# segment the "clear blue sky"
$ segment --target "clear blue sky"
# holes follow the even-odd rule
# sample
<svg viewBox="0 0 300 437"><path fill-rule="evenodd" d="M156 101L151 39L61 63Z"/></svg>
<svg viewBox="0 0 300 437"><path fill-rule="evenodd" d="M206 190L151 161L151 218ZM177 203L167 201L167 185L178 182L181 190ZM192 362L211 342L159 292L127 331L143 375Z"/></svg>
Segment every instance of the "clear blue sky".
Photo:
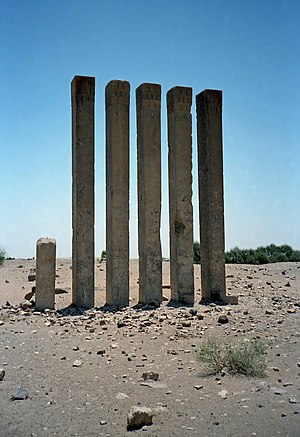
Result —
<svg viewBox="0 0 300 437"><path fill-rule="evenodd" d="M105 245L104 86L112 79L128 80L131 84L131 257L137 257L136 182L136 145L134 95L135 88L143 82L161 83L163 92L162 117L163 207L162 218L163 255L168 256L167 153L165 95L168 89L177 85L193 87L194 96L206 88L223 89L223 117L226 247L255 247L269 243L288 244L300 249L300 84L300 2L296 0L105 0L0 0L0 75L1 91L0 114L0 177L0 246L5 248L11 257L34 257L36 240L43 236L56 237L58 256L71 256L71 158L70 83L74 75L96 76L96 255L100 254ZM195 107L193 103L193 145L195 238L199 239Z"/></svg>

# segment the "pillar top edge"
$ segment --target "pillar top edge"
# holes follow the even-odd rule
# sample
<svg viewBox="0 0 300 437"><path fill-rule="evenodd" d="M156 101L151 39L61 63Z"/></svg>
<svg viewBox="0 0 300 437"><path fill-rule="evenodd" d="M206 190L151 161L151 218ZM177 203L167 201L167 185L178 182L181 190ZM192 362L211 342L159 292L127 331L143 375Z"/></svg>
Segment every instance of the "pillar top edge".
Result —
<svg viewBox="0 0 300 437"><path fill-rule="evenodd" d="M215 101L216 103L220 104L222 103L223 95L223 94L222 90L205 89L203 91L196 95L196 102L197 106L202 102L204 101L211 102Z"/></svg>
<svg viewBox="0 0 300 437"><path fill-rule="evenodd" d="M84 96L91 95L94 99L95 89L95 77L85 76L74 76L74 77L71 83L71 91L73 96L80 96L78 95Z"/></svg>
<svg viewBox="0 0 300 437"><path fill-rule="evenodd" d="M116 80L112 80L108 82L106 86L106 90L111 89L117 89L130 90L130 84L128 81Z"/></svg>
<svg viewBox="0 0 300 437"><path fill-rule="evenodd" d="M141 89L142 90L149 88L160 90L161 90L161 86L160 84L152 83L143 83L139 85L136 89L136 91Z"/></svg>
<svg viewBox="0 0 300 437"><path fill-rule="evenodd" d="M192 103L192 88L190 87L181 87L177 86L172 88L167 92L167 107L170 112L177 111L190 111Z"/></svg>
<svg viewBox="0 0 300 437"><path fill-rule="evenodd" d="M176 86L174 87L173 87L169 90L168 90L167 94L172 94L170 93L176 94L184 92L187 94L191 94L192 96L192 87Z"/></svg>
<svg viewBox="0 0 300 437"><path fill-rule="evenodd" d="M56 240L53 238L46 237L42 237L37 240L37 245L48 244L52 244L56 245Z"/></svg>
<svg viewBox="0 0 300 437"><path fill-rule="evenodd" d="M223 94L223 90L211 89L204 89L204 90L197 94L196 97L196 98L201 95L210 95L214 94L216 95L221 94L221 95Z"/></svg>
<svg viewBox="0 0 300 437"><path fill-rule="evenodd" d="M152 101L152 100L161 102L161 86L158 84L142 83L136 90L136 98L138 103L143 100L147 100Z"/></svg>
<svg viewBox="0 0 300 437"><path fill-rule="evenodd" d="M88 80L95 81L95 77L93 76L87 76L75 75L72 80L72 82L75 81L79 81Z"/></svg>

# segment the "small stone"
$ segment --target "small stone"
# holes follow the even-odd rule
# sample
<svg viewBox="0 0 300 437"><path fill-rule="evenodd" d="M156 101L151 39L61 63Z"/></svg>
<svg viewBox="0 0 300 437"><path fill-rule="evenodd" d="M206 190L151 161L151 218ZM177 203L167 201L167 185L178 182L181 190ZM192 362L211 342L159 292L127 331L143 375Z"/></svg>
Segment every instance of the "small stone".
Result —
<svg viewBox="0 0 300 437"><path fill-rule="evenodd" d="M28 397L28 392L26 388L20 387L16 390L16 391L14 395L11 398L12 401L19 400L26 400Z"/></svg>
<svg viewBox="0 0 300 437"><path fill-rule="evenodd" d="M5 374L5 370L1 368L0 371L0 380L1 382L4 378Z"/></svg>
<svg viewBox="0 0 300 437"><path fill-rule="evenodd" d="M152 425L153 421L152 419L153 417L153 413L151 409L147 407L141 406L132 406L128 414L127 419L127 429L128 431L140 429L144 426L147 426Z"/></svg>
<svg viewBox="0 0 300 437"><path fill-rule="evenodd" d="M192 316L196 316L197 314L197 310L193 308L192 309L191 308L189 312Z"/></svg>
<svg viewBox="0 0 300 437"><path fill-rule="evenodd" d="M275 387L271 387L270 389L273 393L274 392L275 395L282 395L286 394L286 390L279 388Z"/></svg>
<svg viewBox="0 0 300 437"><path fill-rule="evenodd" d="M218 319L218 323L223 324L225 324L229 322L229 320L227 316L228 315L220 315Z"/></svg>
<svg viewBox="0 0 300 437"><path fill-rule="evenodd" d="M127 323L125 321L121 320L120 319L117 323L117 327L120 328L127 326Z"/></svg>
<svg viewBox="0 0 300 437"><path fill-rule="evenodd" d="M274 315L274 311L270 310L267 309L265 312L266 315Z"/></svg>
<svg viewBox="0 0 300 437"><path fill-rule="evenodd" d="M199 390L203 388L203 385L194 385L193 388L196 388L194 389Z"/></svg>
<svg viewBox="0 0 300 437"><path fill-rule="evenodd" d="M167 387L167 385L158 381L150 381L152 380L148 381L141 382L141 386L147 386L153 388L166 389Z"/></svg>
<svg viewBox="0 0 300 437"><path fill-rule="evenodd" d="M256 389L256 391L266 390L269 389L269 384L265 381L261 381L257 384Z"/></svg>
<svg viewBox="0 0 300 437"><path fill-rule="evenodd" d="M270 369L276 372L279 372L281 370L277 367L270 367Z"/></svg>
<svg viewBox="0 0 300 437"><path fill-rule="evenodd" d="M99 422L101 426L108 424L107 423L107 421L105 420L100 420L100 422Z"/></svg>
<svg viewBox="0 0 300 437"><path fill-rule="evenodd" d="M227 399L228 391L224 389L222 390L217 394L223 399Z"/></svg>
<svg viewBox="0 0 300 437"><path fill-rule="evenodd" d="M143 372L142 377L145 380L152 380L157 381L159 378L159 373L151 371L147 371L149 372Z"/></svg>
<svg viewBox="0 0 300 437"><path fill-rule="evenodd" d="M116 396L116 399L122 400L128 398L128 397L129 396L124 393L120 393L122 392L118 393Z"/></svg>
<svg viewBox="0 0 300 437"><path fill-rule="evenodd" d="M32 302L25 300L20 303L20 307L23 309L27 309L32 307L32 305L33 307Z"/></svg>
<svg viewBox="0 0 300 437"><path fill-rule="evenodd" d="M182 321L182 326L185 327L190 327L191 326L191 322L189 321Z"/></svg>
<svg viewBox="0 0 300 437"><path fill-rule="evenodd" d="M81 360L75 360L73 363L73 367L81 367L83 363L82 362Z"/></svg>
<svg viewBox="0 0 300 437"><path fill-rule="evenodd" d="M297 404L298 402L295 396L290 396L289 399L289 403L293 404Z"/></svg>

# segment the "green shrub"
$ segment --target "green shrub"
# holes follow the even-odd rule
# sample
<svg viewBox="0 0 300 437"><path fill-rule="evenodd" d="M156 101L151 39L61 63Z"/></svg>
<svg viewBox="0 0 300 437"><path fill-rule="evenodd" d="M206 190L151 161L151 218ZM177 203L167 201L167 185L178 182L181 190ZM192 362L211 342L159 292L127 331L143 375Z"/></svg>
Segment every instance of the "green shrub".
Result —
<svg viewBox="0 0 300 437"><path fill-rule="evenodd" d="M6 251L2 248L0 248L0 266L3 265L6 255Z"/></svg>
<svg viewBox="0 0 300 437"><path fill-rule="evenodd" d="M248 376L263 376L266 369L265 357L266 345L260 340L254 339L247 342L235 343L224 343L214 337L213 337L206 340L200 347L197 353L197 357L200 363L204 364L207 374L214 374L219 373L224 369L233 374L240 374Z"/></svg>
<svg viewBox="0 0 300 437"><path fill-rule="evenodd" d="M265 247L260 246L256 249L242 249L235 247L229 251L225 253L225 263L251 264L263 264L279 262L293 262L300 261L300 251L296 250L293 250L291 246L287 245L276 246L275 244L271 244Z"/></svg>
<svg viewBox="0 0 300 437"><path fill-rule="evenodd" d="M263 376L266 369L265 356L266 347L264 343L260 340L255 339L250 342L245 343L234 346L232 345L228 348L226 356L226 366L229 372L235 374L242 374L246 376Z"/></svg>
<svg viewBox="0 0 300 437"><path fill-rule="evenodd" d="M209 374L215 374L220 372L225 366L225 348L221 341L214 337L206 339L200 347L197 353L197 358L200 362L206 366L206 369Z"/></svg>
<svg viewBox="0 0 300 437"><path fill-rule="evenodd" d="M200 243L196 241L196 243L195 241L193 245L194 255L194 263L196 264L200 264L201 259L200 256Z"/></svg>
<svg viewBox="0 0 300 437"><path fill-rule="evenodd" d="M101 254L100 262L107 260L106 259L106 252L104 249Z"/></svg>

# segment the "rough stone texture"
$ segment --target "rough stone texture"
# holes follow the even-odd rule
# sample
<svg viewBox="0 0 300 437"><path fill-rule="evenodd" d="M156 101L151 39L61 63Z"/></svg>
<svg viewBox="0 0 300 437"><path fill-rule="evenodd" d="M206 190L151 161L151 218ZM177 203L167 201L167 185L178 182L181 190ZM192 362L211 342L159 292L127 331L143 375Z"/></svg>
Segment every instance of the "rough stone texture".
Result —
<svg viewBox="0 0 300 437"><path fill-rule="evenodd" d="M198 152L199 190L200 228L201 283L202 300L211 300L226 301L225 265L224 244L224 210L223 177L222 134L222 91L214 90L205 90L196 96L197 116Z"/></svg>
<svg viewBox="0 0 300 437"><path fill-rule="evenodd" d="M41 238L37 241L36 248L36 296L35 300L36 304L36 309L42 311L46 309L54 309L55 299L55 285L56 263L56 243L55 239L45 238Z"/></svg>
<svg viewBox="0 0 300 437"><path fill-rule="evenodd" d="M161 212L161 85L144 83L137 88L136 93L137 117L137 142L138 164L138 236L139 258L139 302L144 304L153 303L158 306L162 300L162 260L160 234Z"/></svg>
<svg viewBox="0 0 300 437"><path fill-rule="evenodd" d="M95 89L95 78L91 77L75 76L71 83L72 105L72 225L73 229L72 252L73 261L72 276L72 297L73 303L77 306L89 308L94 306L94 111Z"/></svg>
<svg viewBox="0 0 300 437"><path fill-rule="evenodd" d="M142 406L132 406L128 414L127 419L127 429L128 431L142 428L143 426L147 426L152 425L153 421L153 416L154 414L150 408Z"/></svg>
<svg viewBox="0 0 300 437"><path fill-rule="evenodd" d="M129 303L129 117L130 85L128 82L115 80L108 83L105 91L106 113L106 232L106 301L108 305L127 306Z"/></svg>
<svg viewBox="0 0 300 437"><path fill-rule="evenodd" d="M168 122L168 143L169 153L168 157L169 165L169 211L170 233L170 269L171 291L171 299L188 304L194 304L193 252L193 218L192 195L192 122L191 117L192 89L184 87L175 87L168 91L167 96Z"/></svg>

